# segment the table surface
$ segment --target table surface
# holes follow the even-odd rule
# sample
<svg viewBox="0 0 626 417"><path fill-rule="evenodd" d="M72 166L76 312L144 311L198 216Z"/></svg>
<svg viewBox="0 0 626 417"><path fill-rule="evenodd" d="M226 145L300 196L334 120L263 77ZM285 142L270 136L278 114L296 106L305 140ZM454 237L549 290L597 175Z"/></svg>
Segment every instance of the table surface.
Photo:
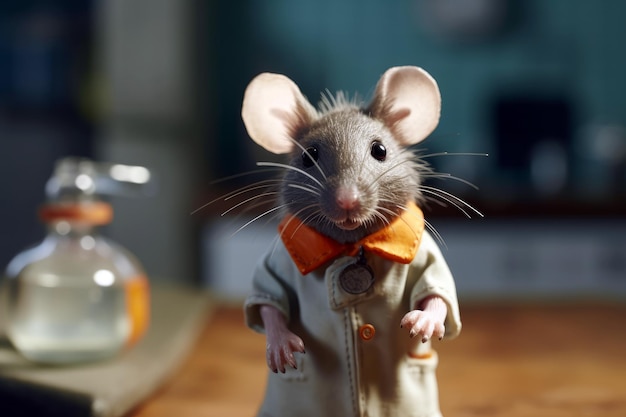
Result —
<svg viewBox="0 0 626 417"><path fill-rule="evenodd" d="M626 305L577 303L532 305L516 303L511 305L476 304L462 307L463 330L459 338L435 343L440 359L438 374L441 408L444 417L463 416L544 416L555 417L587 416L626 417ZM267 370L264 357L265 344L264 337L245 328L241 307L224 306L218 308L210 317L192 353L168 383L151 398L131 413L131 417L153 417L254 416L263 396Z"/></svg>

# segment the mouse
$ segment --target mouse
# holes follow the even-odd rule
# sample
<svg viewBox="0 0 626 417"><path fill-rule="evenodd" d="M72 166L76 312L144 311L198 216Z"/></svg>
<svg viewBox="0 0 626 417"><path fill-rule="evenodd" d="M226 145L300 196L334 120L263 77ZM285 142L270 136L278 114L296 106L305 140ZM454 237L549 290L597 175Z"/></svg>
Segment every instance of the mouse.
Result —
<svg viewBox="0 0 626 417"><path fill-rule="evenodd" d="M387 69L378 80L372 98L366 103L340 92L333 95L327 92L316 107L310 103L293 80L282 74L260 73L246 86L241 113L249 137L266 150L285 157L286 163L266 163L284 170L278 182L278 203L273 209L281 215L277 239L257 265L253 276L251 291L244 304L246 325L266 337L266 360L269 370L264 398L258 416L370 416L441 416L435 372L439 359L432 340L454 339L462 329L454 279L422 212L425 198L423 182L433 171L413 150L413 146L427 138L439 124L442 98L436 80L420 66L400 66Z"/></svg>

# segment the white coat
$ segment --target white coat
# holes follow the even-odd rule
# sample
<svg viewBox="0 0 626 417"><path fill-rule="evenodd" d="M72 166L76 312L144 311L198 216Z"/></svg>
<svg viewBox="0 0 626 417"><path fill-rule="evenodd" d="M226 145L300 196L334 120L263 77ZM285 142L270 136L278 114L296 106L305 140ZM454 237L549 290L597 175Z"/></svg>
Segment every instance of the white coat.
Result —
<svg viewBox="0 0 626 417"><path fill-rule="evenodd" d="M422 343L419 337L410 338L407 330L400 327L401 318L427 296L436 295L444 299L447 305L446 338L454 337L460 332L461 325L454 281L442 254L430 235L425 231L418 251L411 264L400 264L366 253L368 265L373 269L376 281L368 292L356 295L344 292L338 282L338 275L346 266L354 262L353 257L341 257L304 276L298 270L280 240L271 248L259 265L253 279L253 292L245 302L246 322L254 330L264 332L259 310L260 305L269 304L279 309L287 318L290 330L303 339L306 354L296 353L297 369L288 368L285 374L269 372L265 398L258 417L440 417L435 369L438 361L437 354L431 350L431 342Z"/></svg>

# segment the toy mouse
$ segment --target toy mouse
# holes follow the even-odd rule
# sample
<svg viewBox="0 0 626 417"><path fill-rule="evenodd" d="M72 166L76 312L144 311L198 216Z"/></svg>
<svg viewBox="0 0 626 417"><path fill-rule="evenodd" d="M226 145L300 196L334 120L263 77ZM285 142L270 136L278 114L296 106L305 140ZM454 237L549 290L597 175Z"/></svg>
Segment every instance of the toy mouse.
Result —
<svg viewBox="0 0 626 417"><path fill-rule="evenodd" d="M454 280L436 243L426 229L419 203L423 200L420 183L430 170L406 148L425 139L438 125L441 101L436 81L421 68L409 66L389 68L379 80L371 103L364 107L340 94L323 98L318 110L311 105L292 81L283 75L264 73L253 79L245 91L241 116L252 140L273 153L289 155L289 163L280 184L279 198L284 217L279 227L280 237L259 264L253 278L253 291L245 303L246 323L254 330L266 333L269 374L265 398L258 415L264 417L341 417L440 416L435 369L439 358L431 346L431 339L453 338L460 332L461 325Z"/></svg>

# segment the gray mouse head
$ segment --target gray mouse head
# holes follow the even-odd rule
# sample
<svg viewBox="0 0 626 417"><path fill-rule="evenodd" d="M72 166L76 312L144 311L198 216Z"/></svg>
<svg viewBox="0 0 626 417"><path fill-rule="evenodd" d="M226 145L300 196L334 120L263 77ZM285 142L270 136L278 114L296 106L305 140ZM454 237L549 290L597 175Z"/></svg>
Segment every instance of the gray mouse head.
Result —
<svg viewBox="0 0 626 417"><path fill-rule="evenodd" d="M416 163L413 154L405 148L425 139L438 124L441 102L439 90L433 78L419 67L395 67L386 71L378 82L373 100L366 108L347 100L342 94L323 100L318 111L311 105L292 81L283 75L264 73L252 80L245 93L242 111L242 116L248 132L254 141L273 153L289 154L290 160L280 191L281 204L292 214L321 233L341 242L354 242L383 227L403 210L407 202L419 200L420 170L426 169Z"/></svg>

